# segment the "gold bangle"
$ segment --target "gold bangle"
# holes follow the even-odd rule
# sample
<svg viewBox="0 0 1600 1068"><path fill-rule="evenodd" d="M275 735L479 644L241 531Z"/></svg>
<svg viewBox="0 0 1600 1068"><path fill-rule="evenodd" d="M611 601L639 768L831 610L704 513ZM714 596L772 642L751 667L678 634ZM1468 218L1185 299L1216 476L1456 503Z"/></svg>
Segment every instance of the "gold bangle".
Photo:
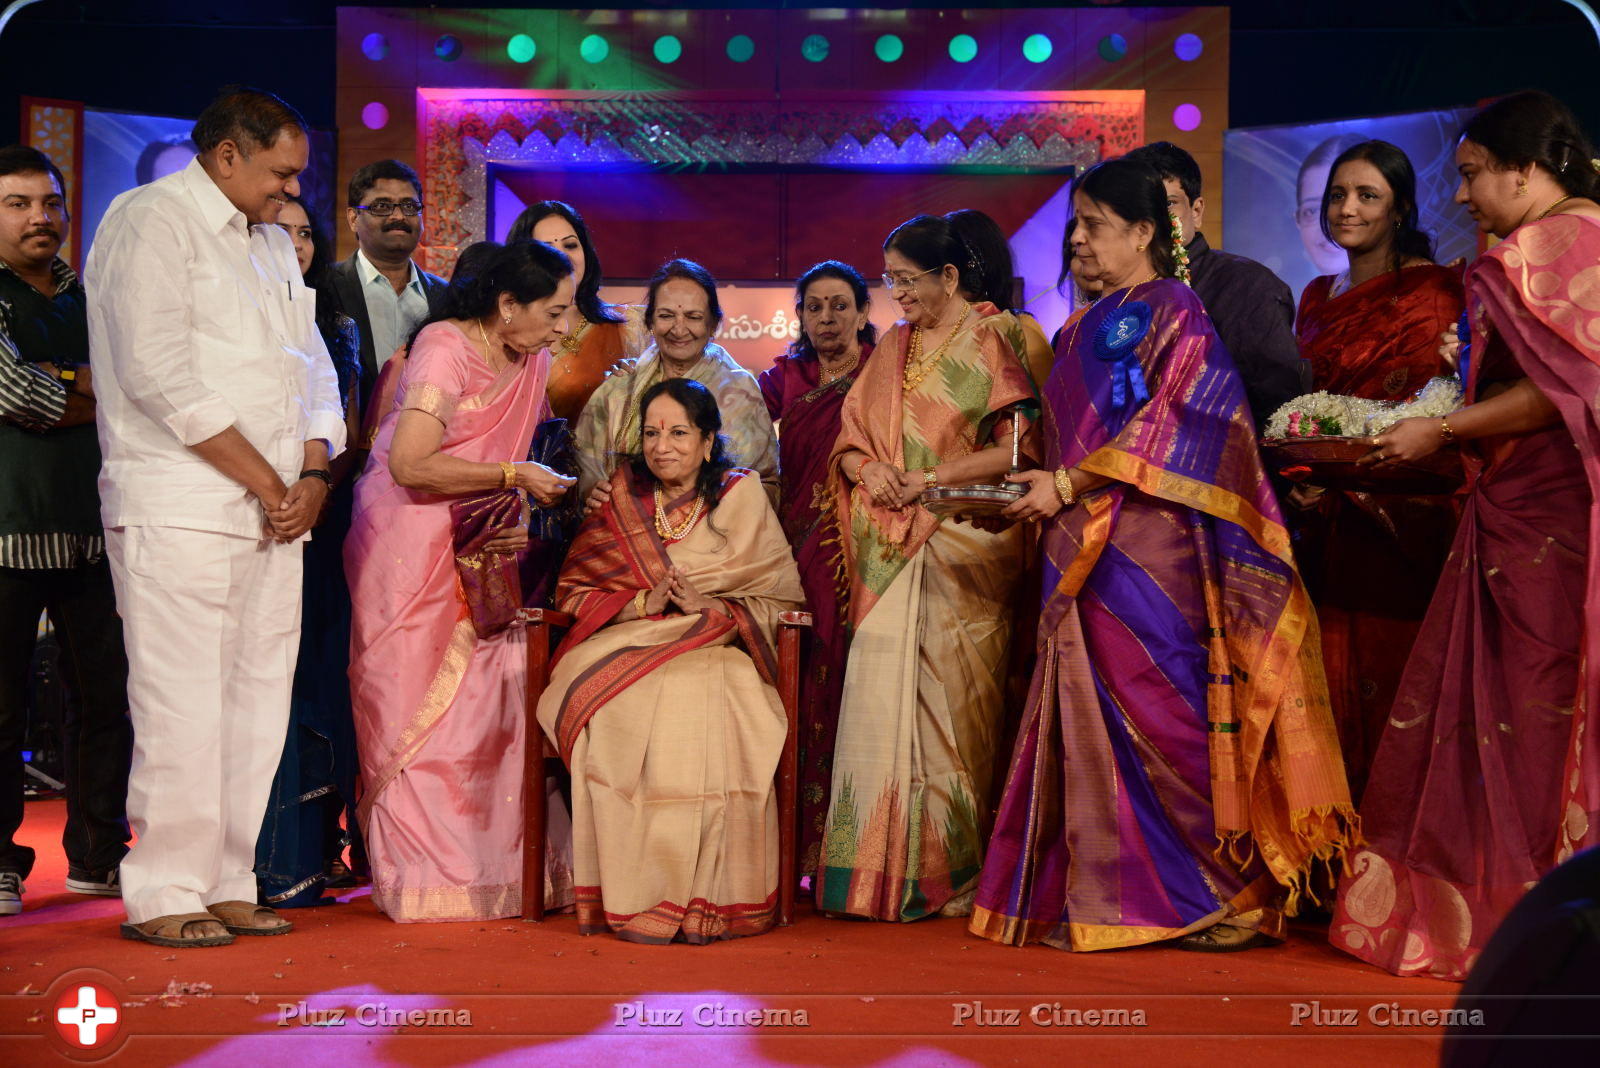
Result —
<svg viewBox="0 0 1600 1068"><path fill-rule="evenodd" d="M501 489L511 489L516 483L516 476L517 474L515 464L511 462L500 462L502 477Z"/></svg>
<svg viewBox="0 0 1600 1068"><path fill-rule="evenodd" d="M1441 417L1440 422L1440 427L1443 444L1453 444L1456 440L1456 433L1449 423L1447 417Z"/></svg>
<svg viewBox="0 0 1600 1068"><path fill-rule="evenodd" d="M928 467L923 470L923 480L925 487L930 489L938 487L939 481L934 467Z"/></svg>
<svg viewBox="0 0 1600 1068"><path fill-rule="evenodd" d="M636 617L642 619L647 617L646 607L647 595L648 591L640 589L637 593L633 601Z"/></svg>
<svg viewBox="0 0 1600 1068"><path fill-rule="evenodd" d="M1073 506L1076 501L1076 494L1068 470L1064 468L1058 468L1054 474L1055 486L1064 506Z"/></svg>

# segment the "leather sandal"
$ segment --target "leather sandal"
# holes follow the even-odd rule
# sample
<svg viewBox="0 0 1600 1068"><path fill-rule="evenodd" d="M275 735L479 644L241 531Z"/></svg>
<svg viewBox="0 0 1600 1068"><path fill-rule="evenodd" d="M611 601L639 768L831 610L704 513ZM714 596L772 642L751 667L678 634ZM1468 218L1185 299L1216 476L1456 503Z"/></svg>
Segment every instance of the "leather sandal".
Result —
<svg viewBox="0 0 1600 1068"><path fill-rule="evenodd" d="M293 924L281 917L270 907L251 902L235 900L215 903L207 906L210 915L221 922L231 934L246 936L272 936L285 934L293 930ZM263 913L279 922L265 926L255 926L255 920Z"/></svg>
<svg viewBox="0 0 1600 1068"><path fill-rule="evenodd" d="M184 948L229 945L235 940L233 934L227 933L212 935L186 934L193 925L219 922L218 918L209 912L189 914L176 914L164 916L140 923L126 922L120 925L121 936L126 939L146 942L154 945L171 948Z"/></svg>
<svg viewBox="0 0 1600 1068"><path fill-rule="evenodd" d="M1239 952L1269 943L1271 939L1257 931L1250 932L1249 936L1239 941L1224 941L1214 933L1218 927L1227 926L1220 924L1177 939L1176 946L1182 950L1197 952L1218 953Z"/></svg>

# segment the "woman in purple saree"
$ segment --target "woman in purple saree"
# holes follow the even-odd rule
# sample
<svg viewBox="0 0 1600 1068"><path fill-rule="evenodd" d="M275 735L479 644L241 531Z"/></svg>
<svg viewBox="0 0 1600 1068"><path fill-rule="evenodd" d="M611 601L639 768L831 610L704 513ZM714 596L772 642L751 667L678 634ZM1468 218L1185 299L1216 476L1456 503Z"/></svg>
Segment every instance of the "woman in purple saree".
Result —
<svg viewBox="0 0 1600 1068"><path fill-rule="evenodd" d="M1094 951L1180 938L1183 948L1222 952L1281 937L1316 862L1337 859L1353 840L1353 817L1322 674L1314 615L1292 560L1279 509L1260 464L1244 389L1198 298L1174 276L1181 269L1160 177L1144 163L1114 159L1086 173L1075 189L1072 249L1078 268L1100 277L1106 295L1062 333L1044 396L1048 470L1027 472L1030 494L1007 511L1015 518L1046 521L1043 600L1034 677L981 879L971 930L995 941Z"/></svg>
<svg viewBox="0 0 1600 1068"><path fill-rule="evenodd" d="M841 407L876 339L876 330L867 318L869 297L866 283L854 268L833 259L811 266L796 282L796 307L802 335L757 379L772 421L779 423L780 519L799 568L807 607L815 619L800 687L799 741L800 875L813 875L819 858L831 788L834 750L848 646L839 607L836 572L837 544L830 536L832 506L827 493L828 461L841 428Z"/></svg>
<svg viewBox="0 0 1600 1068"><path fill-rule="evenodd" d="M1468 123L1455 155L1462 180L1457 196L1483 229L1505 239L1470 265L1466 281L1472 332L1466 358L1468 405L1444 419L1407 419L1376 438L1372 460L1415 460L1461 438L1470 489L1450 555L1402 679L1361 807L1368 842L1348 864L1330 934L1334 946L1397 974L1463 980L1494 929L1528 888L1572 853L1600 841L1600 575L1597 571L1600 485L1600 164L1569 110L1546 94L1529 91L1493 103Z"/></svg>

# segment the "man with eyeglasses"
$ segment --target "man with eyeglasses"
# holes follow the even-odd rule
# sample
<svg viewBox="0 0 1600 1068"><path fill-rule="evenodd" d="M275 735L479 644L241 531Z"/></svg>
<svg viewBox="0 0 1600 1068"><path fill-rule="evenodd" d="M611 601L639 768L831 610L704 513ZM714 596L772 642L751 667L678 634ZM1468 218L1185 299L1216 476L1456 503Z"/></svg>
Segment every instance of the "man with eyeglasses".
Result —
<svg viewBox="0 0 1600 1068"><path fill-rule="evenodd" d="M446 279L419 269L411 259L422 237L424 209L419 178L413 169L399 160L387 159L368 164L357 171L348 185L347 221L359 244L357 253L330 268L329 279L343 312L356 322L360 334L362 407L364 411L381 367L435 309L447 286Z"/></svg>

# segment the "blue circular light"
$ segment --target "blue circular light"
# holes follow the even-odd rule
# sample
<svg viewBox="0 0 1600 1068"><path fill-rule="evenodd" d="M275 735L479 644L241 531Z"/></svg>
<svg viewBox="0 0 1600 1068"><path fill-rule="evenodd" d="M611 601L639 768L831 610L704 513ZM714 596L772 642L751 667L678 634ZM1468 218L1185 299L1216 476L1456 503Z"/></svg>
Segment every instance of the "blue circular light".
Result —
<svg viewBox="0 0 1600 1068"><path fill-rule="evenodd" d="M1101 39L1098 44L1097 49L1099 55L1105 62L1118 62L1126 56L1128 49L1127 41L1121 34L1113 33Z"/></svg>
<svg viewBox="0 0 1600 1068"><path fill-rule="evenodd" d="M819 34L813 34L806 37L802 42L801 49L802 56L809 62L822 62L828 57L830 46L827 38Z"/></svg>
<svg viewBox="0 0 1600 1068"><path fill-rule="evenodd" d="M590 34L581 40L579 48L580 57L589 64L597 64L603 62L608 57L610 49L609 44L603 36L596 34Z"/></svg>
<svg viewBox="0 0 1600 1068"><path fill-rule="evenodd" d="M442 62L453 62L459 58L463 51L462 41L453 35L447 34L437 38L434 47L434 56Z"/></svg>
<svg viewBox="0 0 1600 1068"><path fill-rule="evenodd" d="M1198 35L1191 33L1185 33L1176 38L1174 45L1174 53L1179 60L1186 62L1190 62L1199 58L1203 51L1203 41Z"/></svg>
<svg viewBox="0 0 1600 1068"><path fill-rule="evenodd" d="M535 41L528 34L516 34L508 40L506 48L508 57L513 61L520 64L529 62L536 56L537 48Z"/></svg>
<svg viewBox="0 0 1600 1068"><path fill-rule="evenodd" d="M878 59L885 63L892 63L897 61L904 55L904 45L900 37L894 34L884 34L877 38L874 47L874 52Z"/></svg>
<svg viewBox="0 0 1600 1068"><path fill-rule="evenodd" d="M683 50L682 43L676 36L668 34L657 38L653 46L653 53L656 60L663 64L672 64L682 57Z"/></svg>
<svg viewBox="0 0 1600 1068"><path fill-rule="evenodd" d="M1024 57L1029 61L1035 63L1042 63L1048 60L1053 52L1053 43L1049 37L1040 33L1030 34L1024 41L1022 48Z"/></svg>
<svg viewBox="0 0 1600 1068"><path fill-rule="evenodd" d="M739 34L730 38L726 46L726 53L729 59L737 63L749 62L755 54L755 44L750 36Z"/></svg>
<svg viewBox="0 0 1600 1068"><path fill-rule="evenodd" d="M366 58L375 62L385 59L389 53L390 47L388 40L383 34L374 32L367 35L362 39L361 50Z"/></svg>
<svg viewBox="0 0 1600 1068"><path fill-rule="evenodd" d="M952 60L959 63L967 63L975 59L978 52L978 46L974 37L968 34L960 34L951 38L948 47L948 52Z"/></svg>

